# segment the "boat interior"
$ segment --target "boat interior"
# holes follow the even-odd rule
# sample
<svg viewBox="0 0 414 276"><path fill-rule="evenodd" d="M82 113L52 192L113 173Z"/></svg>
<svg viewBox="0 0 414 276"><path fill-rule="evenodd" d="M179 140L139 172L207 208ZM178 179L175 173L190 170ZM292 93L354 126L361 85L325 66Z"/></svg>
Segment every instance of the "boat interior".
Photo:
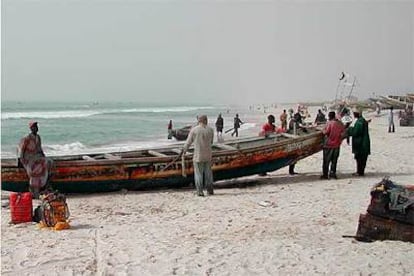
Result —
<svg viewBox="0 0 414 276"><path fill-rule="evenodd" d="M176 157L180 154L184 144L182 141L169 146L131 151L119 152L103 153L83 154L59 156L48 156L56 162L75 161L85 161L86 163L89 161L112 161L123 160L123 162L134 159L151 159L170 160ZM252 137L240 138L229 140L223 143L213 143L213 154L221 153L230 153L236 151L241 151L247 149L254 149L267 146L286 142L287 143L293 139L302 137L305 133L301 131L298 135L288 134L289 133L276 134L265 137L256 136ZM2 159L2 166L16 166L16 159ZM317 132L317 129L309 128L306 135ZM190 148L185 155L191 155L193 152L193 147Z"/></svg>

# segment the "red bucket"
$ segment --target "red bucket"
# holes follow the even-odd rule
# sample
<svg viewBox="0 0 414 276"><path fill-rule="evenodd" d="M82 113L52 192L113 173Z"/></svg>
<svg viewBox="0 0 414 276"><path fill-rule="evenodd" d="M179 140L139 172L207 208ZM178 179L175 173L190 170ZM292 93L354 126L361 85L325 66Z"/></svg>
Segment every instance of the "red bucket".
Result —
<svg viewBox="0 0 414 276"><path fill-rule="evenodd" d="M32 195L29 191L24 193L11 193L9 198L10 202L11 218L12 223L16 223L31 222L32 220Z"/></svg>

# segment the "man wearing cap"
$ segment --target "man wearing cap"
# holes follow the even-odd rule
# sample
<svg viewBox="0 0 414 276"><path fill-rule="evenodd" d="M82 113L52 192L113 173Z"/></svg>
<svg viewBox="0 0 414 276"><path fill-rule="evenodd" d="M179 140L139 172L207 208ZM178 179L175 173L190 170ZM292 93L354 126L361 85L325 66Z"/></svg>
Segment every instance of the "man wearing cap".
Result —
<svg viewBox="0 0 414 276"><path fill-rule="evenodd" d="M38 123L34 121L29 122L29 127L31 131L27 136L21 139L19 146L19 153L18 165L24 167L30 179L29 187L35 198L38 198L40 191L45 188L48 180L49 175L49 171L51 167L51 160L45 157L41 144L41 139L38 134Z"/></svg>
<svg viewBox="0 0 414 276"><path fill-rule="evenodd" d="M367 159L370 152L370 140L368 127L368 123L362 115L362 110L356 109L353 113L354 117L356 120L354 126L347 129L347 134L352 137L352 153L354 153L354 157L356 161L357 168L357 172L352 175L364 176Z"/></svg>
<svg viewBox="0 0 414 276"><path fill-rule="evenodd" d="M211 167L212 155L212 147L214 136L214 130L207 125L208 120L206 115L202 115L198 117L198 125L192 128L189 134L183 149L182 150L181 155L185 153L188 150L192 143L194 143L193 163L194 171L194 178L198 196L204 196L203 189L206 188L208 194L213 196L213 175Z"/></svg>

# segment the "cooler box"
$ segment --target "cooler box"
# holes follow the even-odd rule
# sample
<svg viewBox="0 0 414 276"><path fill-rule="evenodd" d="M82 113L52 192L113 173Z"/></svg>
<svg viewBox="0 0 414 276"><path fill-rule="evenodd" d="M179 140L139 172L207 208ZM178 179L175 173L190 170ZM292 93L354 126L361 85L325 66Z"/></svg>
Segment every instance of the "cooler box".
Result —
<svg viewBox="0 0 414 276"><path fill-rule="evenodd" d="M31 222L32 220L32 194L29 192L25 192L23 193L11 193L9 198L10 202L11 218L12 223L18 223Z"/></svg>

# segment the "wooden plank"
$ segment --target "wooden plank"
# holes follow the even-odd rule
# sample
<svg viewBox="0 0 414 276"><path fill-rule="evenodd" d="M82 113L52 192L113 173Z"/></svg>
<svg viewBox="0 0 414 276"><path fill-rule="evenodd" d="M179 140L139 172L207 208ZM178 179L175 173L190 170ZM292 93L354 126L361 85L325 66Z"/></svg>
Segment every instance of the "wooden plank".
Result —
<svg viewBox="0 0 414 276"><path fill-rule="evenodd" d="M296 138L300 136L298 135L297 135L286 133L282 133L281 135L287 138Z"/></svg>
<svg viewBox="0 0 414 276"><path fill-rule="evenodd" d="M158 157L167 157L169 156L162 153L152 150L148 150L148 154Z"/></svg>
<svg viewBox="0 0 414 276"><path fill-rule="evenodd" d="M214 148L215 147L225 150L236 150L238 149L234 147L229 145L223 144L214 144Z"/></svg>
<svg viewBox="0 0 414 276"><path fill-rule="evenodd" d="M176 153L179 154L180 154L182 150L180 149L175 148L171 149L171 151Z"/></svg>
<svg viewBox="0 0 414 276"><path fill-rule="evenodd" d="M362 241L385 240L398 240L405 241L414 242L414 225L407 224L401 223L397 221L389 219L385 219L380 217L374 216L368 213L366 214L360 214L358 229L356 235L356 239Z"/></svg>
<svg viewBox="0 0 414 276"><path fill-rule="evenodd" d="M92 161L96 161L96 159L92 157L85 155L83 156L82 157L83 160Z"/></svg>
<svg viewBox="0 0 414 276"><path fill-rule="evenodd" d="M119 160L122 158L118 156L117 156L107 153L105 155L104 153L104 158L111 160Z"/></svg>

